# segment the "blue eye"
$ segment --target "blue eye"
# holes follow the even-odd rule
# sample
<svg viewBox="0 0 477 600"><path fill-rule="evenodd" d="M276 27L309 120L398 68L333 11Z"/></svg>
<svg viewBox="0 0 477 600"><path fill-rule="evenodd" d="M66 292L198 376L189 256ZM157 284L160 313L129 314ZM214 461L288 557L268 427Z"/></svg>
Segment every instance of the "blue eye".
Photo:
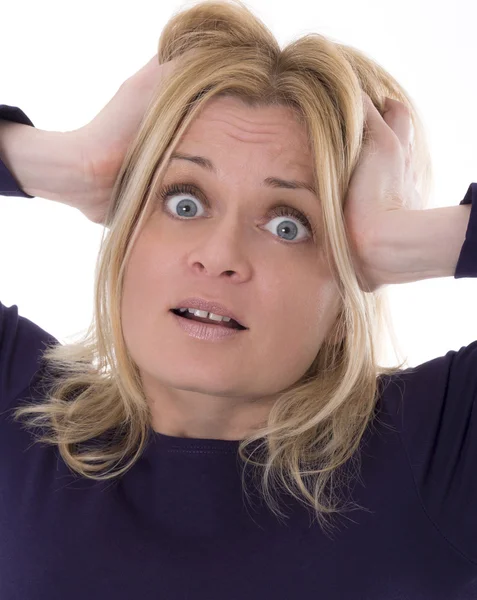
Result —
<svg viewBox="0 0 477 600"><path fill-rule="evenodd" d="M174 218L181 220L188 216L196 216L197 212L196 204L190 197L191 196L196 197L208 207L210 206L208 201L196 186L188 184L173 184L165 187L161 190L160 195L164 204L170 198L176 195L186 195L187 197L180 200L173 209L174 213L169 213ZM274 208L270 211L269 216L274 217L281 217L290 216L297 220L307 232L309 237L315 235L315 230L309 219L295 208L287 206L279 206ZM278 231L285 233L287 237L279 239L294 241L298 228L295 222L288 220L285 221L281 220L281 224L273 228L272 233ZM177 216L176 210L181 216Z"/></svg>
<svg viewBox="0 0 477 600"><path fill-rule="evenodd" d="M313 229L305 216L295 209L291 207L279 206L271 210L270 216L275 217L280 217L291 216L298 220L303 227L308 230L308 233L313 233ZM278 227L274 226L273 230L276 231L286 232L286 236L292 236L292 238L281 238L284 239L294 239L293 234L297 229L296 223L288 219L289 220L284 221L280 218L277 220L282 222Z"/></svg>
<svg viewBox="0 0 477 600"><path fill-rule="evenodd" d="M188 184L172 184L162 189L160 195L164 203L172 196L177 195L197 196L202 202L208 206L208 202L202 196L194 187ZM189 198L180 200L176 208L182 216L186 216L190 215L195 216L197 212L193 202L191 202ZM177 215L172 215L177 218Z"/></svg>

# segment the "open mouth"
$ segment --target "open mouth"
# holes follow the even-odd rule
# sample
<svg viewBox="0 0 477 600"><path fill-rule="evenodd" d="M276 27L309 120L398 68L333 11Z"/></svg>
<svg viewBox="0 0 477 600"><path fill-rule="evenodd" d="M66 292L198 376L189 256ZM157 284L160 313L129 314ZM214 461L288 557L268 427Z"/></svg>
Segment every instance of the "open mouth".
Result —
<svg viewBox="0 0 477 600"><path fill-rule="evenodd" d="M233 328L231 329L245 330L246 328L241 325L236 321L232 319L228 322L224 321L217 321L206 318L196 316L193 314L186 311L182 312L178 309L171 309L171 312L180 317L211 325L218 327Z"/></svg>

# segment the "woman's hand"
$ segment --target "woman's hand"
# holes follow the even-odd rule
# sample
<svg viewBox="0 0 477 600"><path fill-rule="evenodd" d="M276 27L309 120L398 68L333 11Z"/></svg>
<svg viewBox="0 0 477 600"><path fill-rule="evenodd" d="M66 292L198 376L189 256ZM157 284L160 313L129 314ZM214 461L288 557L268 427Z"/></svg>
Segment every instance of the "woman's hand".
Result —
<svg viewBox="0 0 477 600"><path fill-rule="evenodd" d="M376 236L391 211L402 210L417 210L420 206L420 198L415 187L415 177L411 163L411 142L412 126L409 109L400 102L387 98L383 117L378 111L367 94L363 93L366 113L365 142L360 160L351 177L344 208L344 215L350 243L353 250L353 259L361 289L366 292L373 292L383 285L380 276L380 258L374 250Z"/></svg>
<svg viewBox="0 0 477 600"><path fill-rule="evenodd" d="M84 181L84 193L73 202L65 202L80 210L89 220L103 225L110 203L112 189L130 144L139 128L147 108L158 88L175 67L176 59L159 66L157 54L136 73L123 82L115 95L94 119L85 126L70 133L73 143L79 145Z"/></svg>

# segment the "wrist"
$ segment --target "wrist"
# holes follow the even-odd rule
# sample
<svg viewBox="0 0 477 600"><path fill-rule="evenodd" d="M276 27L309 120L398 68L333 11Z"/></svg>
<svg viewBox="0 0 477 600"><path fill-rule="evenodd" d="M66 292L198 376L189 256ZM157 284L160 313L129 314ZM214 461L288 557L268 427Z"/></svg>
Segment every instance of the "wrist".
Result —
<svg viewBox="0 0 477 600"><path fill-rule="evenodd" d="M75 141L75 132L62 132L46 131L27 125L8 121L0 120L0 157L17 182L20 188L29 195L56 201L63 202L74 193L76 187L80 187L82 182L81 153L79 148Z"/></svg>
<svg viewBox="0 0 477 600"><path fill-rule="evenodd" d="M378 276L381 285L405 283L426 279L450 276L454 275L461 250L464 242L470 215L470 205L458 205L422 210L411 210L403 209L391 211L381 216L374 226L372 249L371 251L373 267Z"/></svg>

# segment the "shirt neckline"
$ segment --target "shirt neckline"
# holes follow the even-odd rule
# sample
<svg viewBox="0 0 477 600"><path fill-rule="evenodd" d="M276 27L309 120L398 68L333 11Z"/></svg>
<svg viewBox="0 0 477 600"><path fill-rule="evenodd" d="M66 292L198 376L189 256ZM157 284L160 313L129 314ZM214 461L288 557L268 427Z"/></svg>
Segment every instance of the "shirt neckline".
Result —
<svg viewBox="0 0 477 600"><path fill-rule="evenodd" d="M152 431L151 436L151 442L153 446L162 450L190 452L216 453L220 454L225 453L236 454L238 450L241 440L228 440L209 438L193 438L174 436L162 433L156 431Z"/></svg>

